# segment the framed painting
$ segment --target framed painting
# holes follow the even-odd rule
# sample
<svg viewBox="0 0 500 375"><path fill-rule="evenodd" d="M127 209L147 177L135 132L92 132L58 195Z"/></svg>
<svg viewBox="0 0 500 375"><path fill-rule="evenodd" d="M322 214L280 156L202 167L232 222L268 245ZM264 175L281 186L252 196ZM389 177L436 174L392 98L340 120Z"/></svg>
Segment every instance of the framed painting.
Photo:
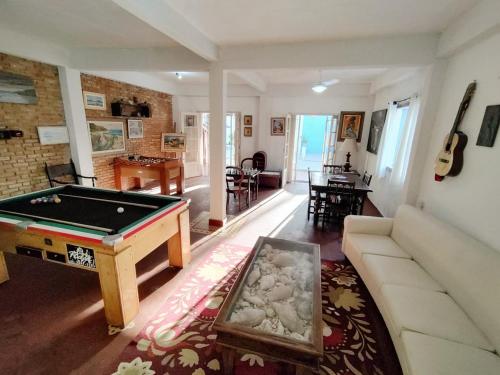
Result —
<svg viewBox="0 0 500 375"><path fill-rule="evenodd" d="M143 121L141 120L133 119L129 119L127 120L128 132L128 138L131 139L139 139L144 138L144 134Z"/></svg>
<svg viewBox="0 0 500 375"><path fill-rule="evenodd" d="M186 115L185 118L185 126L188 127L192 127L196 126L196 119L195 115Z"/></svg>
<svg viewBox="0 0 500 375"><path fill-rule="evenodd" d="M37 129L39 137L40 143L42 145L65 144L69 143L69 137L68 132L66 126L38 126Z"/></svg>
<svg viewBox="0 0 500 375"><path fill-rule="evenodd" d="M185 135L177 133L162 133L162 137L161 150L163 152L183 152L186 150L185 143Z"/></svg>
<svg viewBox="0 0 500 375"><path fill-rule="evenodd" d="M354 138L357 142L361 141L362 132L364 117L364 112L354 112L350 111L348 112L341 112L340 117L337 140L343 142L347 138Z"/></svg>
<svg viewBox="0 0 500 375"><path fill-rule="evenodd" d="M244 125L247 126L251 126L252 124L252 115L245 115L244 118Z"/></svg>
<svg viewBox="0 0 500 375"><path fill-rule="evenodd" d="M252 135L252 127L244 127L244 136L247 137L251 137Z"/></svg>
<svg viewBox="0 0 500 375"><path fill-rule="evenodd" d="M285 133L285 117L274 117L272 118L271 119L271 135L274 136L283 136Z"/></svg>
<svg viewBox="0 0 500 375"><path fill-rule="evenodd" d="M481 127L478 137L476 145L481 146L489 147L493 147L500 123L500 105L493 105L491 106L487 106Z"/></svg>
<svg viewBox="0 0 500 375"><path fill-rule="evenodd" d="M93 92L83 91L84 108L88 109L101 110L106 110L106 102L105 95L103 94L95 93Z"/></svg>
<svg viewBox="0 0 500 375"><path fill-rule="evenodd" d="M378 153L378 149L384 126L387 113L387 108L382 110L374 111L372 114L370 126L369 135L367 146L367 151L376 155Z"/></svg>
<svg viewBox="0 0 500 375"><path fill-rule="evenodd" d="M115 152L121 152L125 151L125 134L123 121L115 121L98 120L94 121L88 121L89 132L90 136L93 154L97 154Z"/></svg>
<svg viewBox="0 0 500 375"><path fill-rule="evenodd" d="M0 102L20 104L37 104L37 99L36 92L33 79L29 77L12 73L0 71Z"/></svg>

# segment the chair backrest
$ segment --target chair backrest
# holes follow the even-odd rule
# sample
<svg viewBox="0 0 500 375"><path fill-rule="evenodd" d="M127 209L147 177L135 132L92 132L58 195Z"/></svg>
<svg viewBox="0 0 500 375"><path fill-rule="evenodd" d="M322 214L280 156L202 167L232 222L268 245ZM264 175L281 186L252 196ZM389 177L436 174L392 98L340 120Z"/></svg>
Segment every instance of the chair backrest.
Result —
<svg viewBox="0 0 500 375"><path fill-rule="evenodd" d="M309 196L312 196L311 179L311 173L310 168L307 169L308 175L308 182Z"/></svg>
<svg viewBox="0 0 500 375"><path fill-rule="evenodd" d="M334 165L324 164L323 167L323 173L339 174L343 172L343 168L342 165Z"/></svg>
<svg viewBox="0 0 500 375"><path fill-rule="evenodd" d="M228 190L231 186L231 182L235 188L237 186L241 188L241 184L244 179L244 173L242 169L236 166L227 166L226 169L226 186Z"/></svg>
<svg viewBox="0 0 500 375"><path fill-rule="evenodd" d="M253 154L253 168L261 171L266 169L267 163L267 154L263 151L259 151Z"/></svg>
<svg viewBox="0 0 500 375"><path fill-rule="evenodd" d="M370 175L365 171L362 179L364 183L368 186L370 185L372 177L372 175Z"/></svg>
<svg viewBox="0 0 500 375"><path fill-rule="evenodd" d="M74 164L71 159L70 162L66 164L51 165L50 166L45 163L45 169L49 182L50 186L53 187L59 184L79 184L76 171Z"/></svg>
<svg viewBox="0 0 500 375"><path fill-rule="evenodd" d="M355 189L355 182L348 182L341 180L328 180L328 190L327 195L330 195L336 200L340 199L344 205L352 207L354 203L355 193L354 195Z"/></svg>
<svg viewBox="0 0 500 375"><path fill-rule="evenodd" d="M240 166L242 168L249 167L253 168L254 161L253 158L245 158L241 161Z"/></svg>

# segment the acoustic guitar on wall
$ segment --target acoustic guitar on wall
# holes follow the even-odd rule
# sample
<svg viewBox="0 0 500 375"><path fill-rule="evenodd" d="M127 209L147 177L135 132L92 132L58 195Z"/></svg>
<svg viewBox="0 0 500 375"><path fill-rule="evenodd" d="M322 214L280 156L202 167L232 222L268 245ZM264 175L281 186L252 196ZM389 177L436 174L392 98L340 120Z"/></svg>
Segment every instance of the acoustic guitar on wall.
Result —
<svg viewBox="0 0 500 375"><path fill-rule="evenodd" d="M459 174L462 169L463 163L463 152L467 143L467 135L457 130L462 120L469 105L476 88L476 80L468 85L466 92L461 103L452 128L450 132L446 137L444 141L443 147L440 151L436 159L435 168L435 181L442 181L445 176L455 176Z"/></svg>

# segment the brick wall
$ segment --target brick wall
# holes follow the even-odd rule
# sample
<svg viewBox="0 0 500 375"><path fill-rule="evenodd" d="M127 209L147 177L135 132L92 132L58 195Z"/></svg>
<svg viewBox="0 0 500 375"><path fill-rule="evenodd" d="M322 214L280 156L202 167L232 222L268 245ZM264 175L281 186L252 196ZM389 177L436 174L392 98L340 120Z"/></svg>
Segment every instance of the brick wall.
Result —
<svg viewBox="0 0 500 375"><path fill-rule="evenodd" d="M0 140L0 197L3 198L49 187L44 168L44 161L51 165L69 162L70 153L68 144L58 145L40 145L36 126L57 125L64 125L65 121L57 68L53 66L0 53L0 71L15 73L31 77L34 81L38 102L32 105L8 103L0 103L0 127L7 127L11 129L21 129L24 133L24 137L5 140Z"/></svg>
<svg viewBox="0 0 500 375"><path fill-rule="evenodd" d="M111 117L111 102L122 98L130 100L135 96L141 102L147 101L150 105L152 110L152 118L142 118L144 129L144 139L126 139L126 152L102 154L93 157L94 171L97 178L97 185L101 187L114 188L114 173L112 163L114 157L132 154L139 154L148 156L163 157L176 156L171 154L161 152L161 132L173 132L172 103L172 96L167 94L116 81L85 74L81 74L82 90L105 94L107 110L96 110L86 109L87 120L115 120L123 121L127 133L127 117Z"/></svg>

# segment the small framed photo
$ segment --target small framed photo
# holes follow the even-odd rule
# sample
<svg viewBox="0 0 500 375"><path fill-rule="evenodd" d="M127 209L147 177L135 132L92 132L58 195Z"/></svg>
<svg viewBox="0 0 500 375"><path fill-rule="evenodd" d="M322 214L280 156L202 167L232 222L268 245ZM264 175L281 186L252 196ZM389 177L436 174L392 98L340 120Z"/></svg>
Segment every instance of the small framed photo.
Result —
<svg viewBox="0 0 500 375"><path fill-rule="evenodd" d="M162 133L162 137L161 150L163 152L183 152L186 150L185 143L185 135L177 133Z"/></svg>
<svg viewBox="0 0 500 375"><path fill-rule="evenodd" d="M84 108L88 109L101 110L106 110L106 99L104 94L95 93L93 92L83 91Z"/></svg>
<svg viewBox="0 0 500 375"><path fill-rule="evenodd" d="M186 115L185 118L185 126L188 127L192 127L196 126L196 119L195 115Z"/></svg>
<svg viewBox="0 0 500 375"><path fill-rule="evenodd" d="M487 106L485 112L483 120L477 140L476 145L481 146L489 147L493 147L500 123L500 105L493 105L491 106Z"/></svg>
<svg viewBox="0 0 500 375"><path fill-rule="evenodd" d="M244 118L244 125L247 126L251 126L252 124L252 115L245 115Z"/></svg>
<svg viewBox="0 0 500 375"><path fill-rule="evenodd" d="M244 127L244 136L247 137L252 137L252 127Z"/></svg>
<svg viewBox="0 0 500 375"><path fill-rule="evenodd" d="M337 140L343 142L347 138L354 138L358 142L362 141L361 140L364 118L364 112L341 112Z"/></svg>
<svg viewBox="0 0 500 375"><path fill-rule="evenodd" d="M127 120L128 132L128 138L131 139L139 139L144 138L144 134L143 121L141 120L133 119L129 119Z"/></svg>
<svg viewBox="0 0 500 375"><path fill-rule="evenodd" d="M274 136L283 136L285 133L285 121L286 121L285 117L274 117L272 118L271 119L271 135Z"/></svg>

